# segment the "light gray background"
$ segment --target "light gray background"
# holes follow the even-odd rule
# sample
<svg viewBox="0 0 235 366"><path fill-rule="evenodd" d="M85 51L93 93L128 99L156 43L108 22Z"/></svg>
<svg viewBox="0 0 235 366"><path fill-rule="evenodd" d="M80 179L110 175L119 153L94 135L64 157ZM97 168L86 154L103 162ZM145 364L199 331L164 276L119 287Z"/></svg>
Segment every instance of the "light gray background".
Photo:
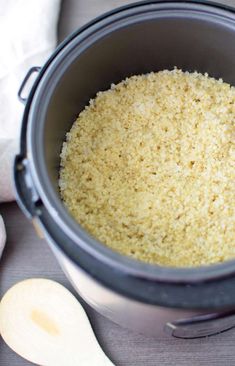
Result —
<svg viewBox="0 0 235 366"><path fill-rule="evenodd" d="M157 339L147 338L141 335L135 334L116 325L101 316L87 306L85 306L100 343L107 354L117 366L200 366L226 366L235 365L235 329L226 332L216 336L197 340L184 340L174 339L167 336ZM7 246L0 264L0 298L8 288L20 280L32 277L44 277L53 279L60 282L73 291L44 240L39 240L29 221L25 219L15 203L0 205L0 211L6 223L8 237ZM59 26L59 37L60 41L71 32L92 18L115 7L129 3L123 0L64 0L62 4ZM25 366L32 364L15 355L0 338L0 366ZM224 0L223 3L235 6L235 0Z"/></svg>

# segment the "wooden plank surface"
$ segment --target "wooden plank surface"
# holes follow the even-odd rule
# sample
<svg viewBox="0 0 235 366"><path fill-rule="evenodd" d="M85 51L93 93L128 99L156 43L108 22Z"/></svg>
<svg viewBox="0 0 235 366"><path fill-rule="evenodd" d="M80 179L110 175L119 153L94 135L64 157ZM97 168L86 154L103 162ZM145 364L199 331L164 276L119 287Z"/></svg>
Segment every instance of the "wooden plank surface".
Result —
<svg viewBox="0 0 235 366"><path fill-rule="evenodd" d="M116 325L95 312L89 306L85 305L98 339L101 345L107 354L117 366L204 366L229 366L235 365L235 329L216 336L203 339L191 340L184 340L174 339L166 335L158 339L152 339L131 332ZM6 249L0 264L0 298L9 287L20 280L32 277L44 277L53 279L60 282L73 291L70 285L56 261L45 241L38 238L33 228L20 211L15 203L0 204L0 211L6 223L8 238ZM59 39L61 40L72 31L93 17L118 6L128 3L123 0L63 0L59 25ZM0 366L23 366L32 364L15 355L0 338ZM223 3L235 5L235 0L224 0Z"/></svg>

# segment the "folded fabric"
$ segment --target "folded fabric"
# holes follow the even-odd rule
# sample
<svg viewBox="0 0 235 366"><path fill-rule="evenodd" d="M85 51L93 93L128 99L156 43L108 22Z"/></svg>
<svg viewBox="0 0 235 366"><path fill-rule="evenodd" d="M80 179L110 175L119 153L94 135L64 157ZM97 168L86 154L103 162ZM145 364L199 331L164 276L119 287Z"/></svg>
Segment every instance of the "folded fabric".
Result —
<svg viewBox="0 0 235 366"><path fill-rule="evenodd" d="M18 141L23 110L23 105L17 100L17 93L20 85L25 75L29 68L35 65L42 65L52 52L56 45L57 39L57 25L59 10L60 0L0 0L0 41L1 47L0 70L0 153L4 160L1 159L0 170L0 201L6 201L14 199L14 194L12 190L11 175L11 164L12 158L17 150L17 143L13 143L12 140Z"/></svg>
<svg viewBox="0 0 235 366"><path fill-rule="evenodd" d="M17 93L21 83L27 71L33 66L42 65L50 55L56 46L57 40L57 24L60 6L60 0L0 0L0 42L1 46L0 69L0 171L0 201L9 201L14 199L12 179L12 161L18 149L20 128L23 111L23 106L18 100ZM1 219L0 234L0 239L4 238L4 231L1 232L3 223Z"/></svg>
<svg viewBox="0 0 235 366"><path fill-rule="evenodd" d="M13 159L18 147L18 143L17 139L4 139L0 138L0 149L1 165L0 170L1 174L0 189L0 201L10 201L14 199L13 189L12 174L12 163Z"/></svg>

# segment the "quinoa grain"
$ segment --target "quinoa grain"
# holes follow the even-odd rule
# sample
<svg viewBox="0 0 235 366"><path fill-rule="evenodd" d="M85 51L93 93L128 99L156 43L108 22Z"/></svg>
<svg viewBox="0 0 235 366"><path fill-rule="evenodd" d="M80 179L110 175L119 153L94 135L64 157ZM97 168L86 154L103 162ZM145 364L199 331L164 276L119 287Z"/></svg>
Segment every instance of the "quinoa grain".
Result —
<svg viewBox="0 0 235 366"><path fill-rule="evenodd" d="M118 252L146 262L175 267L196 266L221 262L235 257L235 88L224 82L196 72L191 73L176 69L137 76L133 76L116 85L112 85L110 90L99 93L81 113L68 134L62 148L59 185L62 199L73 217L91 234L103 243Z"/></svg>

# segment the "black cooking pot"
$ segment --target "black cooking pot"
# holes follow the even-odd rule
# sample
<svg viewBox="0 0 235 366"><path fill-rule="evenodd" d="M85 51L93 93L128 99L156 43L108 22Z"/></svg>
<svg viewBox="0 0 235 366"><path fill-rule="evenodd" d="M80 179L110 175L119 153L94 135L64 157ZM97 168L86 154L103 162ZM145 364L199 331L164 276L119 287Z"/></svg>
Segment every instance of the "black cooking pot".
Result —
<svg viewBox="0 0 235 366"><path fill-rule="evenodd" d="M58 175L61 148L67 132L81 110L98 91L108 89L111 83L117 83L128 76L177 67L185 70L205 73L235 85L235 9L212 3L203 3L199 1L144 1L115 10L96 19L74 33L59 46L44 67L31 69L20 89L19 96L23 102L22 89L33 72L39 73L27 100L23 120L20 152L15 161L14 174L18 202L25 213L37 226L49 242L63 268L82 296L101 313L120 323L148 332L154 320L159 320L163 313L167 314L162 325L192 314L197 315L188 323L209 321L213 320L213 326L195 333L183 332L183 336L202 335L209 334L227 327L215 326L215 319L233 314L230 309L235 308L235 260L222 264L190 269L176 269L151 265L134 260L114 252L94 239L75 222L60 200L58 188ZM81 286L82 278L89 279L85 286Z"/></svg>

